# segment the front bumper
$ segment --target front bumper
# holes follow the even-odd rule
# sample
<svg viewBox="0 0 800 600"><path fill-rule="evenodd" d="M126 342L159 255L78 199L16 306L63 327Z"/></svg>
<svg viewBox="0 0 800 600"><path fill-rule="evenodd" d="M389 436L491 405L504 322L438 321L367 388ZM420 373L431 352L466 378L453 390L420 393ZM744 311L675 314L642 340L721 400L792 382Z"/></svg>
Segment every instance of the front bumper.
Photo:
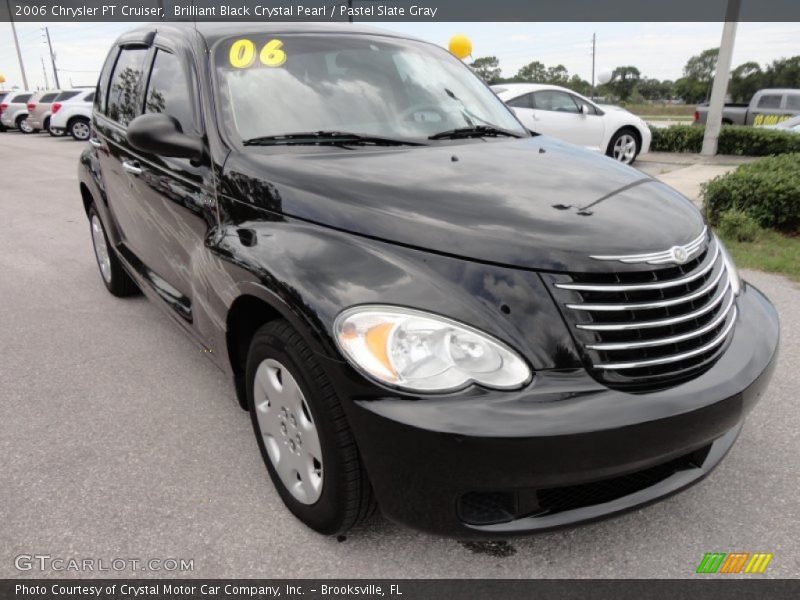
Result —
<svg viewBox="0 0 800 600"><path fill-rule="evenodd" d="M559 527L596 519L662 498L701 479L719 462L734 442L746 415L764 392L774 366L779 338L777 313L767 299L756 289L747 285L737 301L739 312L732 342L714 366L694 380L665 390L643 394L631 394L605 388L581 369L541 371L524 391L503 393L474 390L451 396L413 401L395 398L345 402L348 417L381 508L390 519L428 531L450 536L492 538Z"/></svg>

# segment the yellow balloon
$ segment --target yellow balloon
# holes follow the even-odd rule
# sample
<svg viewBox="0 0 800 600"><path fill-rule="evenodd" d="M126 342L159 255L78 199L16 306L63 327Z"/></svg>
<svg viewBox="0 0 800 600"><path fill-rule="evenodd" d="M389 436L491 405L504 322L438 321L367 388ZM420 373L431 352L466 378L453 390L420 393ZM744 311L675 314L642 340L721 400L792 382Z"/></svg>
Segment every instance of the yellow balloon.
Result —
<svg viewBox="0 0 800 600"><path fill-rule="evenodd" d="M6 81L5 77L1 74L0 75L0 83L5 83Z"/></svg>
<svg viewBox="0 0 800 600"><path fill-rule="evenodd" d="M472 44L470 39L466 36L462 34L457 34L452 37L449 42L449 49L451 53L460 59L464 59L471 55L472 51Z"/></svg>

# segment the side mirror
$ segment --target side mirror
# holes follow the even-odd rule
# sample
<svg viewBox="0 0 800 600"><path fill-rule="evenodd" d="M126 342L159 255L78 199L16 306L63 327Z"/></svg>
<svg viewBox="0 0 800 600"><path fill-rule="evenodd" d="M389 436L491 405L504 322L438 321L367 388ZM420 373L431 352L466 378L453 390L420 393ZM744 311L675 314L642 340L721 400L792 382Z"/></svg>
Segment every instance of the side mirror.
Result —
<svg viewBox="0 0 800 600"><path fill-rule="evenodd" d="M587 115L588 113L588 107L584 104L580 104L579 107L579 112L583 115Z"/></svg>
<svg viewBox="0 0 800 600"><path fill-rule="evenodd" d="M129 124L127 131L127 141L135 148L143 152L168 157L186 158L196 161L202 160L205 154L204 144L200 138L183 133L177 120L164 113L151 113L138 116Z"/></svg>

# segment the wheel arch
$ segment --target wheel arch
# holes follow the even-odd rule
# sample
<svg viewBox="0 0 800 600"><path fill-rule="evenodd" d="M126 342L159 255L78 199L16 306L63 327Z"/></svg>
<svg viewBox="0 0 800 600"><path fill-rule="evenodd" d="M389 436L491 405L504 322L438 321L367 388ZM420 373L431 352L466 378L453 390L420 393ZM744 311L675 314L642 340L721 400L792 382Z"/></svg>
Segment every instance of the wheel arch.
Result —
<svg viewBox="0 0 800 600"><path fill-rule="evenodd" d="M229 363L233 374L237 399L241 407L246 410L247 406L245 371L248 350L255 332L266 323L283 318L283 314L277 308L258 296L246 293L236 298L229 308L226 318L226 344Z"/></svg>

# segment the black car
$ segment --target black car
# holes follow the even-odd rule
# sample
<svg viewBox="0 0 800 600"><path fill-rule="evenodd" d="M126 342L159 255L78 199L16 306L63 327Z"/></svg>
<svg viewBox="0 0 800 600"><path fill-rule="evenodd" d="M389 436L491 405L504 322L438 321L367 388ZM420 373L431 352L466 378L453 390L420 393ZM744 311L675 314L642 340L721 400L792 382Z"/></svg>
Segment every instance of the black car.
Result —
<svg viewBox="0 0 800 600"><path fill-rule="evenodd" d="M79 163L80 188L103 281L114 296L141 291L161 305L217 365L232 375L239 404L248 410L268 473L288 508L308 526L327 534L342 533L368 515L377 504L390 519L447 536L495 538L592 520L658 499L696 482L716 466L735 441L747 414L765 390L775 361L779 332L776 312L762 293L741 280L723 246L690 202L664 184L612 160L528 131L490 90L456 58L434 45L357 25L239 24L159 24L127 33L112 47L97 86L90 143Z"/></svg>

